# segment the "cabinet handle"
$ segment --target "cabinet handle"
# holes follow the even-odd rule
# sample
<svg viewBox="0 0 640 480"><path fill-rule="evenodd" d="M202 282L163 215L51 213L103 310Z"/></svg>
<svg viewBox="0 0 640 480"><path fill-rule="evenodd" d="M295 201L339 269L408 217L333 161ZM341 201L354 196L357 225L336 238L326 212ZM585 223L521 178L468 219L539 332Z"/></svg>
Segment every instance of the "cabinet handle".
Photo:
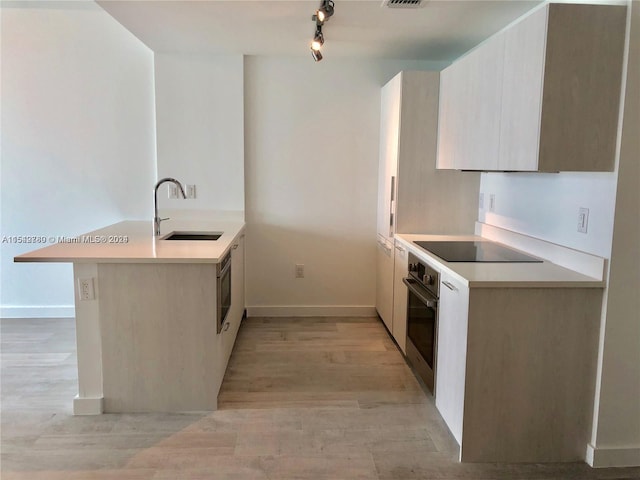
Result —
<svg viewBox="0 0 640 480"><path fill-rule="evenodd" d="M449 289L453 291L457 291L458 290L454 285L447 281L444 281L443 279L442 284L445 286Z"/></svg>
<svg viewBox="0 0 640 480"><path fill-rule="evenodd" d="M224 324L223 331L227 331L230 327L230 323L228 322L227 322Z"/></svg>
<svg viewBox="0 0 640 480"><path fill-rule="evenodd" d="M390 218L389 233L389 237L393 236L394 219L393 206L395 194L395 176L391 176L390 195L389 212Z"/></svg>
<svg viewBox="0 0 640 480"><path fill-rule="evenodd" d="M239 244L234 244L232 247L233 250L236 250L238 248Z"/></svg>
<svg viewBox="0 0 640 480"><path fill-rule="evenodd" d="M398 251L403 253L404 251L405 253L405 249L398 245L395 246L395 247Z"/></svg>

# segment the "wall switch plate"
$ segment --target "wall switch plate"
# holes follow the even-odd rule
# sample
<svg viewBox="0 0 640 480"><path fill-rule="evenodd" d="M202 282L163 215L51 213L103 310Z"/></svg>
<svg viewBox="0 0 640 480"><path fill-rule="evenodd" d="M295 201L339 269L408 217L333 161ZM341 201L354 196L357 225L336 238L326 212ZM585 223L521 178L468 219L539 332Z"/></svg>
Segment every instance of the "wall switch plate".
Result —
<svg viewBox="0 0 640 480"><path fill-rule="evenodd" d="M489 197L489 210L490 212L494 212L496 203L495 194L490 194Z"/></svg>
<svg viewBox="0 0 640 480"><path fill-rule="evenodd" d="M480 193L479 196L479 207L480 209L484 209L484 193Z"/></svg>
<svg viewBox="0 0 640 480"><path fill-rule="evenodd" d="M295 267L295 278L304 278L304 264L296 264Z"/></svg>
<svg viewBox="0 0 640 480"><path fill-rule="evenodd" d="M95 300L94 278L78 278L78 292L80 301Z"/></svg>
<svg viewBox="0 0 640 480"><path fill-rule="evenodd" d="M178 197L178 187L174 184L169 184L168 189L168 198L171 199L177 199Z"/></svg>
<svg viewBox="0 0 640 480"><path fill-rule="evenodd" d="M196 185L192 185L194 184L190 185L186 185L186 191L185 191L187 199L195 199L196 197Z"/></svg>
<svg viewBox="0 0 640 480"><path fill-rule="evenodd" d="M578 219L577 231L581 233L587 233L588 226L589 210L590 209L583 207L579 208Z"/></svg>

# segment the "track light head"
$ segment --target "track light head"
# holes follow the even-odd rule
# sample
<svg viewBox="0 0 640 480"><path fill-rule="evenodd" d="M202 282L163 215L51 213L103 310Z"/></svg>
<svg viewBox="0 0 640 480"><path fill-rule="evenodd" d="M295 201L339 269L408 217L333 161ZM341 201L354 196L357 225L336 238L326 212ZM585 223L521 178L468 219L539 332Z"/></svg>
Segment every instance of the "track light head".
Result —
<svg viewBox="0 0 640 480"><path fill-rule="evenodd" d="M311 49L318 52L324 43L324 37L320 27L318 27L316 31L315 35L311 44Z"/></svg>
<svg viewBox="0 0 640 480"><path fill-rule="evenodd" d="M311 50L312 56L315 62L318 62L322 60L323 58L323 56L320 50L314 50L312 47Z"/></svg>
<svg viewBox="0 0 640 480"><path fill-rule="evenodd" d="M331 0L323 0L320 8L316 14L319 21L323 22L334 14L334 2Z"/></svg>

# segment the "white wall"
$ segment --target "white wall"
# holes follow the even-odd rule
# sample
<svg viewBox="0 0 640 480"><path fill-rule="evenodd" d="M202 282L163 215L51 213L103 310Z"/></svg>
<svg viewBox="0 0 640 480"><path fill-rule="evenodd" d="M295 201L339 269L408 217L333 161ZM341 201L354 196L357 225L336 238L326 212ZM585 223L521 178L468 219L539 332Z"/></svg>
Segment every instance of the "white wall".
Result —
<svg viewBox="0 0 640 480"><path fill-rule="evenodd" d="M331 58L316 64L311 58L245 57L246 215L247 305L262 314L290 313L295 310L254 307L300 306L373 306L375 302L375 254L377 179L380 118L380 88L402 69L426 69L430 65L411 62ZM305 264L305 279L294 279L295 263ZM355 310L347 308L332 311L350 312Z"/></svg>
<svg viewBox="0 0 640 480"><path fill-rule="evenodd" d="M201 54L181 54L155 53L158 177L174 177L184 184L196 184L197 198L186 201L167 198L167 187L163 187L159 199L159 208L235 211L244 211L244 144L243 59L241 55L221 56Z"/></svg>
<svg viewBox="0 0 640 480"><path fill-rule="evenodd" d="M479 209L479 221L606 258L610 258L617 177L617 172L595 173L562 172L554 173L482 173L481 178L480 192L484 194L484 208ZM584 234L577 231L579 207L589 208L588 233ZM489 212L489 194L495 194L495 212Z"/></svg>
<svg viewBox="0 0 640 480"><path fill-rule="evenodd" d="M632 9L632 27L619 172L608 295L605 307L606 317L602 327L600 375L597 387L595 414L595 426L592 439L593 463L598 466L619 465L640 465L640 253L640 21L640 2L634 1Z"/></svg>
<svg viewBox="0 0 640 480"><path fill-rule="evenodd" d="M93 2L28 2L26 7L2 5L1 52L2 62L1 235L75 235L126 218L152 218L151 188L155 177L155 142L153 108L153 59L151 51ZM13 264L13 256L47 244L17 245L3 242L0 259L2 316L32 316L73 315L73 281L71 264Z"/></svg>

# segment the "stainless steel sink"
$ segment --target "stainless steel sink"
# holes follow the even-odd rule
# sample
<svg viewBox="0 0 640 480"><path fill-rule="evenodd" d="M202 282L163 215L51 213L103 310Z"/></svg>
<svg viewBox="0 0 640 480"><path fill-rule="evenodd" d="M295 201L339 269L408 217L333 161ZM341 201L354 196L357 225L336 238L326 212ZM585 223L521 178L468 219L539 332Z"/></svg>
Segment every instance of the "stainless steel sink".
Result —
<svg viewBox="0 0 640 480"><path fill-rule="evenodd" d="M174 231L161 238L161 240L188 241L216 241L222 236L223 232L214 232L192 231Z"/></svg>

